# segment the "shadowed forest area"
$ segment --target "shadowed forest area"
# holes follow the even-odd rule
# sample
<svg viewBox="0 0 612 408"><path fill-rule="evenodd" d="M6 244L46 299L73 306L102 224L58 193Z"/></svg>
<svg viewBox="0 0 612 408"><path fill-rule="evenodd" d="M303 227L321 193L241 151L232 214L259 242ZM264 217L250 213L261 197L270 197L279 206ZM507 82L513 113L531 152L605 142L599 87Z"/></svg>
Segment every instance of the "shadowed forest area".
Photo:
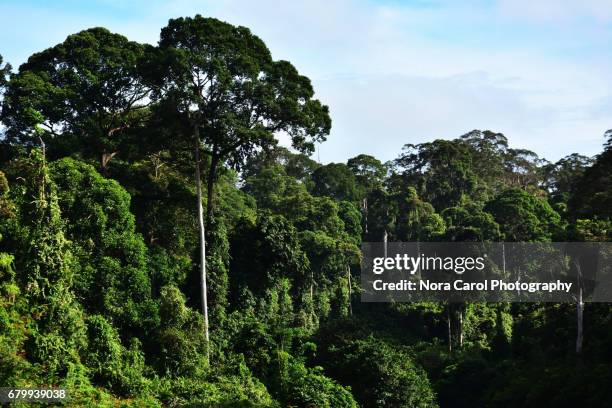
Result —
<svg viewBox="0 0 612 408"><path fill-rule="evenodd" d="M474 130L455 139L405 145L389 163L363 153L343 163L321 164L309 158L330 133L333 111L316 98L311 82L289 62L274 60L264 42L246 28L199 16L169 20L155 46L138 43L99 27L71 35L63 42L33 55L17 69L0 60L1 123L0 150L0 385L15 387L62 386L69 391L71 406L265 407L328 408L361 407L602 407L612 402L612 311L610 304L498 303L360 303L360 242L366 241L469 241L553 242L612 240L612 131L604 132L602 153L592 158L573 153L554 163L513 145L501 132ZM290 138L292 149L279 146L275 134Z"/></svg>

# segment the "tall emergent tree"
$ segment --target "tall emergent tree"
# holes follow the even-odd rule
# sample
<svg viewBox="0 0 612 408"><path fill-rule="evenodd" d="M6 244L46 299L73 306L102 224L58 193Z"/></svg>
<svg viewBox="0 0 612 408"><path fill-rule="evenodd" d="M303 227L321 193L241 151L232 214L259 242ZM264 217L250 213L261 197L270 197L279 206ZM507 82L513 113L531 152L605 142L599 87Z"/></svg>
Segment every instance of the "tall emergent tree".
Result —
<svg viewBox="0 0 612 408"><path fill-rule="evenodd" d="M274 61L264 42L244 27L237 27L218 20L197 15L192 18L172 19L162 30L158 48L144 70L150 74L151 83L156 89L155 96L159 102L185 122L185 136L195 144L195 167L199 225L201 245L200 254L200 268L203 311L208 335L208 319L206 283L205 230L210 231L214 208L214 187L219 167L225 163L240 170L249 155L276 145L275 133L282 132L290 136L294 148L305 153L314 151L314 142L323 141L331 128L328 108L313 98L314 92L309 79L301 75L288 61ZM206 223L203 219L200 168L200 151L209 156L207 163L207 202Z"/></svg>
<svg viewBox="0 0 612 408"><path fill-rule="evenodd" d="M86 158L94 158L100 162L100 168L104 170L111 159L123 149L127 149L130 131L142 125L148 102L148 90L137 75L137 62L142 56L144 49L142 45L102 28L92 28L69 36L64 42L29 57L28 61L19 67L19 72L12 77L6 92L2 119L8 129L7 134L10 142L25 144L38 144L40 136L49 148L51 154L59 157L79 153Z"/></svg>

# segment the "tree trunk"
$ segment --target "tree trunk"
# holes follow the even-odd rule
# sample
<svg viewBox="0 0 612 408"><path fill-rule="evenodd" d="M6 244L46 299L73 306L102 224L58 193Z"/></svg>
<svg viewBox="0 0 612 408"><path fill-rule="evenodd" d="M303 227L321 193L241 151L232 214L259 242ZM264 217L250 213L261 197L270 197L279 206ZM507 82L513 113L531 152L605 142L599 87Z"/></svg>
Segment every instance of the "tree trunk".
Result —
<svg viewBox="0 0 612 408"><path fill-rule="evenodd" d="M502 243L502 260L503 276L505 279L506 275L506 264L505 243Z"/></svg>
<svg viewBox="0 0 612 408"><path fill-rule="evenodd" d="M119 153L115 151L110 153L104 152L102 153L101 158L101 172L106 175L109 162Z"/></svg>
<svg viewBox="0 0 612 408"><path fill-rule="evenodd" d="M216 175L218 167L219 162L219 158L213 151L211 158L211 162L207 178L207 203L206 224L206 228L211 231L213 217L214 205L214 184L216 180Z"/></svg>
<svg viewBox="0 0 612 408"><path fill-rule="evenodd" d="M314 327L314 321L316 314L314 302L314 272L312 268L311 267L310 276L310 287L309 291L310 295L310 311L311 322Z"/></svg>
<svg viewBox="0 0 612 408"><path fill-rule="evenodd" d="M448 352L451 353L452 351L452 338L451 317L451 305L449 302L447 310L447 332L448 348Z"/></svg>
<svg viewBox="0 0 612 408"><path fill-rule="evenodd" d="M368 231L368 204L367 197L365 197L362 202L362 208L364 216L364 233L367 237Z"/></svg>
<svg viewBox="0 0 612 408"><path fill-rule="evenodd" d="M352 293L351 274L350 268L348 265L347 267L348 287L349 313L350 316L352 316Z"/></svg>
<svg viewBox="0 0 612 408"><path fill-rule="evenodd" d="M417 245L417 255L416 253L417 258L420 257L421 253L420 249L421 249L420 245L420 241L418 238L416 243ZM420 262L415 272L417 276L421 277L420 276L421 268Z"/></svg>
<svg viewBox="0 0 612 408"><path fill-rule="evenodd" d="M578 295L577 304L577 316L577 327L576 348L576 352L579 356L582 352L583 340L583 319L584 311L582 274L581 271L580 261L579 260L575 262L577 270Z"/></svg>
<svg viewBox="0 0 612 408"><path fill-rule="evenodd" d="M40 143L43 162L44 164L46 161L46 145L41 136L38 136L39 141Z"/></svg>
<svg viewBox="0 0 612 408"><path fill-rule="evenodd" d="M463 329L463 306L462 304L459 308L458 319L458 329L459 343L459 347L462 348L463 346L463 340L464 336Z"/></svg>
<svg viewBox="0 0 612 408"><path fill-rule="evenodd" d="M583 291L581 286L579 286L579 290L577 308L577 329L576 348L576 352L579 356L582 352L583 340L583 320L584 308L583 295Z"/></svg>
<svg viewBox="0 0 612 408"><path fill-rule="evenodd" d="M311 268L310 290L310 299L314 309L314 273Z"/></svg>
<svg viewBox="0 0 612 408"><path fill-rule="evenodd" d="M387 255L387 249L388 235L386 229L384 230L383 239L384 256L386 259Z"/></svg>
<svg viewBox="0 0 612 408"><path fill-rule="evenodd" d="M210 361L209 321L208 315L207 292L206 265L206 252L205 229L202 201L201 172L200 171L200 144L199 129L197 125L194 127L195 145L195 173L197 197L198 222L200 242L200 275L201 293L202 311L205 323L205 336L207 344L207 360Z"/></svg>

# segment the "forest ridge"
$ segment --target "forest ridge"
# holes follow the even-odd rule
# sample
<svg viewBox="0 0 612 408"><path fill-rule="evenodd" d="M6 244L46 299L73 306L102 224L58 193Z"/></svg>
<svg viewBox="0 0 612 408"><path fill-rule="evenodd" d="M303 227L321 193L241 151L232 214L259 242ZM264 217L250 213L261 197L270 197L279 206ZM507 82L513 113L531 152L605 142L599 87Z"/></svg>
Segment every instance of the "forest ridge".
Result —
<svg viewBox="0 0 612 408"><path fill-rule="evenodd" d="M610 241L612 234L612 131L604 132L603 151L594 158L571 154L553 164L526 150L513 148L503 133L475 130L454 139L407 145L387 164L365 153L342 163L321 164L309 158L316 144L326 141L332 125L329 108L316 98L311 82L288 61L275 61L265 44L248 29L200 15L169 20L156 46L137 43L103 28L92 28L69 36L65 41L33 55L16 70L0 60L0 385L15 387L61 386L69 391L68 406L315 407L355 407L606 406L612 399L612 309L609 304L497 303L437 303L361 304L359 274L362 241L509 241L515 242ZM279 132L291 138L292 150L277 145Z"/></svg>

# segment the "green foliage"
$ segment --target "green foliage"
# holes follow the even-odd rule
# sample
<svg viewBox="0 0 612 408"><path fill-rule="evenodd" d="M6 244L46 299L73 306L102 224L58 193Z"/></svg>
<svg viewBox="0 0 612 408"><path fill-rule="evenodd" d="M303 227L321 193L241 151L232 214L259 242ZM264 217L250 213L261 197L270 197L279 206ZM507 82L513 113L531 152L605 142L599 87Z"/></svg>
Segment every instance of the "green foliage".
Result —
<svg viewBox="0 0 612 408"><path fill-rule="evenodd" d="M0 381L5 384L17 384L30 368L30 364L23 355L23 348L27 335L26 325L29 321L20 314L19 306L23 301L20 288L15 280L14 255L0 251ZM0 171L0 214L0 242L2 238L2 231L6 228L7 224L14 216L12 209L13 205L8 196L9 191L9 185L4 173Z"/></svg>
<svg viewBox="0 0 612 408"><path fill-rule="evenodd" d="M580 242L584 241L589 242L595 241L608 242L612 241L612 220L604 220L578 219L576 222L568 226L567 231L567 235L570 240Z"/></svg>
<svg viewBox="0 0 612 408"><path fill-rule="evenodd" d="M358 406L350 392L350 388L341 386L331 379L325 376L321 367L307 368L301 363L292 359L289 355L281 353L278 358L283 369L281 376L281 386L286 397L284 398L286 406L293 407L309 407L313 406L323 408L357 408Z"/></svg>
<svg viewBox="0 0 612 408"><path fill-rule="evenodd" d="M186 377L181 377L170 380L164 379L159 381L156 387L158 398L165 406L173 405L180 406L212 408L279 408L280 406L270 395L263 384L251 376L246 367L242 366L238 374L223 376L212 378L208 381Z"/></svg>
<svg viewBox="0 0 612 408"><path fill-rule="evenodd" d="M343 384L350 385L357 400L364 407L432 407L437 406L434 393L424 371L414 364L409 354L402 349L391 346L382 339L371 337L360 339L344 338L341 332L332 334L330 338L324 339L324 348L318 357L319 361L325 361L329 373Z"/></svg>
<svg viewBox="0 0 612 408"><path fill-rule="evenodd" d="M91 166L73 159L64 158L53 163L52 168L53 179L60 189L59 202L63 215L68 221L68 236L72 240L78 260L78 272L75 282L75 290L79 296L90 299L86 307L90 313L100 313L109 317L114 324L121 328L122 333L137 333L142 331L146 325L156 325L156 307L151 298L151 285L148 269L147 249L140 234L136 233L134 217L130 211L130 195L115 181L104 178Z"/></svg>
<svg viewBox="0 0 612 408"><path fill-rule="evenodd" d="M350 202L342 201L338 204L339 208L338 216L344 224L344 228L347 234L347 238L357 245L359 245L361 241L362 230L361 221L361 215L356 205Z"/></svg>
<svg viewBox="0 0 612 408"><path fill-rule="evenodd" d="M492 347L491 345L496 341L498 346L502 347L504 342L510 343L512 335L512 318L501 308L497 308L493 305L481 303L469 303L460 308L460 312L463 313L463 327L464 345L467 347L474 345L476 349L486 350Z"/></svg>
<svg viewBox="0 0 612 408"><path fill-rule="evenodd" d="M396 232L398 239L405 241L432 241L443 234L445 230L444 220L436 213L432 205L419 199L415 188L409 186L406 196L402 197L398 207L400 212L397 222L398 226Z"/></svg>
<svg viewBox="0 0 612 408"><path fill-rule="evenodd" d="M240 293L243 289L247 289L257 296L260 296L275 282L284 277L291 279L299 287L304 281L310 263L301 249L296 229L282 216L272 216L260 213L254 226L246 219L236 230L231 245L233 249L231 266L233 282L238 285L232 292L236 294Z"/></svg>
<svg viewBox="0 0 612 408"><path fill-rule="evenodd" d="M443 210L441 215L445 220L447 227L445 238L451 241L499 241L502 237L499 225L491 214L484 211L478 204L473 203L469 203L463 206L449 207Z"/></svg>
<svg viewBox="0 0 612 408"><path fill-rule="evenodd" d="M593 165L584 171L584 174L577 185L573 194L569 202L570 212L574 217L583 218L596 217L608 219L612 217L612 144L609 139L602 153L597 156ZM612 131L609 131L605 133L608 138L612 138Z"/></svg>
<svg viewBox="0 0 612 408"><path fill-rule="evenodd" d="M127 350L122 344L117 331L103 316L93 315L86 319L88 339L84 362L90 372L91 378L95 383L111 390L120 395L140 395L147 384L144 377L145 371L144 357L140 349L140 343L135 337Z"/></svg>
<svg viewBox="0 0 612 408"><path fill-rule="evenodd" d="M538 242L549 242L559 231L561 218L550 206L545 200L534 196L523 190L517 189L510 189L502 192L486 205L485 210L489 212L494 216L495 220L500 226L505 240L510 241L525 242L529 241Z"/></svg>
<svg viewBox="0 0 612 408"><path fill-rule="evenodd" d="M164 376L177 377L183 376L196 378L202 376L207 366L205 358L207 345L204 335L204 322L202 316L192 309L186 307L184 296L178 288L171 286L163 287L160 294L160 310L161 324L156 334L154 354L158 371Z"/></svg>
<svg viewBox="0 0 612 408"><path fill-rule="evenodd" d="M281 214L292 223L299 230L321 231L333 237L346 237L347 232L355 237L356 228L355 221L356 213L353 209L328 197L315 197L309 194L305 186L293 178L287 176L283 168L279 166L263 169L259 174L248 179L244 189L255 197L259 208L268 209L275 213ZM348 231L343 219L348 221Z"/></svg>
<svg viewBox="0 0 612 408"><path fill-rule="evenodd" d="M508 139L503 134L490 131L472 130L454 141L466 145L472 161L472 169L479 178L486 183L486 190L498 191L507 188L519 188L534 192L538 190L541 182L541 166L543 161L534 152L523 149L514 149L509 147Z"/></svg>
<svg viewBox="0 0 612 408"><path fill-rule="evenodd" d="M355 176L351 170L347 165L340 163L330 163L330 164L319 167L313 172L312 177L313 184L312 191L313 195L331 197L337 200L358 201L363 194L360 190L356 182Z"/></svg>
<svg viewBox="0 0 612 408"><path fill-rule="evenodd" d="M92 28L69 36L64 42L53 47L32 55L10 82L6 93L3 120L9 129L7 133L9 140L16 143L37 144L39 135L46 140L54 157L78 153L84 157L98 159L103 169L111 158L120 151L129 151L134 142L130 137L143 120L143 105L148 92L137 76L137 63L144 53L143 46L102 28Z"/></svg>
<svg viewBox="0 0 612 408"><path fill-rule="evenodd" d="M495 372L493 367L481 356L477 354L475 355L469 355L455 363L447 366L444 370L438 383L441 390L439 397L441 407L442 406L472 407L481 405L483 398L482 392L467 391L467 390L488 389L491 385L490 381L493 377Z"/></svg>
<svg viewBox="0 0 612 408"><path fill-rule="evenodd" d="M469 147L463 143L456 141L437 140L433 142L416 145L408 144L404 146L404 152L394 163L395 169L393 178L397 184L417 186L417 193L439 210L448 206L460 204L465 196L474 197L478 195L478 179L472 166L473 160Z"/></svg>
<svg viewBox="0 0 612 408"><path fill-rule="evenodd" d="M225 312L227 303L229 287L229 278L228 274L229 260L229 244L227 231L224 223L220 219L215 219L210 223L206 238L208 242L207 257L208 276L209 286L209 305L211 309L213 323L221 322L225 317Z"/></svg>
<svg viewBox="0 0 612 408"><path fill-rule="evenodd" d="M573 304L414 303L410 304L372 304L358 302L361 241L497 241L610 241L610 166L611 140L594 160L573 153L551 165L526 149L512 149L502 133L474 130L458 138L406 145L399 158L385 165L370 155L359 155L342 163L318 164L307 156L329 134L331 123L327 107L315 99L311 82L286 61L274 61L265 43L246 28L199 16L169 20L157 46L144 46L99 27L72 34L62 43L31 56L16 74L0 59L1 132L0 152L0 384L23 387L58 386L70 389L71 406L298 407L563 406L604 406L610 402L612 323L609 304L587 304L584 309L584 349L575 359L576 310ZM193 152L199 153L205 187L208 294L211 315L210 343L200 310L198 234ZM277 145L278 132L288 135L297 154Z"/></svg>
<svg viewBox="0 0 612 408"><path fill-rule="evenodd" d="M379 160L372 156L363 154L357 156L349 159L348 158L347 165L354 175L356 181L361 188L367 193L383 186L387 173L387 169Z"/></svg>
<svg viewBox="0 0 612 408"><path fill-rule="evenodd" d="M545 186L551 194L550 199L551 203L566 203L574 193L587 168L593 164L593 159L585 156L574 153L563 158L556 162L545 165L542 169Z"/></svg>
<svg viewBox="0 0 612 408"><path fill-rule="evenodd" d="M80 366L79 352L85 345L85 330L82 311L71 291L71 287L75 269L75 260L70 249L70 243L66 238L55 185L50 178L45 160L37 150L17 166L27 182L14 190L23 201L19 201L23 206L13 219L6 238L16 244L17 251L14 255L14 275L10 263L3 274L3 287L8 297L9 308L3 320L3 335L16 335L8 346L19 353L24 353L32 364L31 369L47 381L56 382L69 373L73 367ZM14 359L10 364L8 371L29 370L21 359ZM25 322L19 322L15 313L22 313L22 308L26 311Z"/></svg>
<svg viewBox="0 0 612 408"><path fill-rule="evenodd" d="M386 232L389 240L418 241L434 241L440 238L445 232L446 226L443 218L438 214L430 203L424 201L418 196L416 188L411 186L404 189L390 193L383 190L373 190L367 198L367 227L368 233L365 240L380 241Z"/></svg>
<svg viewBox="0 0 612 408"><path fill-rule="evenodd" d="M162 29L159 50L161 61L154 74L161 75L153 81L161 80L169 96L182 105L179 109L184 110L191 101L201 104L202 113L214 112L218 116L214 122L206 117L206 130L203 134L207 146L212 146L213 156L223 157L230 153L234 161L241 162L246 154L256 146L273 142L271 131L285 130L291 135L296 148L312 149L312 144L307 143L306 136L321 138L329 131L331 123L325 106L311 98L314 92L308 79L300 75L288 61L273 61L265 44L245 27L236 27L222 21L197 15L193 18L183 18L173 19ZM251 124L252 110L262 113L268 125L261 121ZM213 81L214 87L205 87L205 81ZM232 149L233 144L238 144L238 149Z"/></svg>
<svg viewBox="0 0 612 408"><path fill-rule="evenodd" d="M183 140L190 140L199 151L202 141L206 147L203 152L210 158L207 168L207 226L210 230L214 209L214 186L217 181L219 167L226 163L237 169L243 168L249 156L261 149L268 149L276 145L275 133L283 131L291 137L293 147L302 152L313 152L315 142L324 140L332 127L327 107L314 98L314 91L308 78L299 74L293 65L287 61L274 61L264 42L244 27L237 27L219 20L196 15L192 18L171 19L161 32L159 46L150 52L142 68L147 73L148 82L155 91L153 95L163 107L162 112L169 112L174 121L185 121L188 126L180 131Z"/></svg>

